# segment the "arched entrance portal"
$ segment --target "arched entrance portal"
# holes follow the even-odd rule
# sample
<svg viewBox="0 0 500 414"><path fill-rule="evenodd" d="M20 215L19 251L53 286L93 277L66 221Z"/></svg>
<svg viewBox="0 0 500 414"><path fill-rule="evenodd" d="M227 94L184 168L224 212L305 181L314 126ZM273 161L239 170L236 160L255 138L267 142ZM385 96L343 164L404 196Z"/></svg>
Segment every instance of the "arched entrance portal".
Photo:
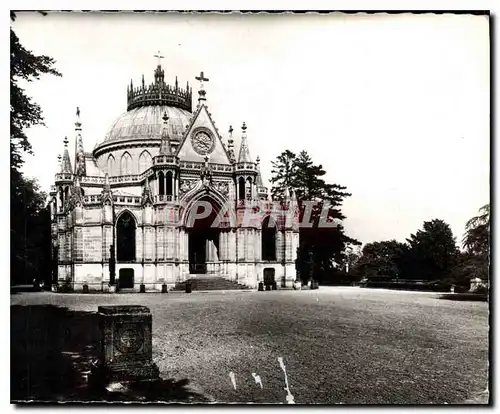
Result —
<svg viewBox="0 0 500 414"><path fill-rule="evenodd" d="M186 229L188 233L188 244L189 266L190 273L201 274L207 273L207 263L218 263L220 259L219 252L219 238L221 229L212 224L218 225L216 218L220 210L218 206L209 197L205 197L195 202L189 213L186 225Z"/></svg>

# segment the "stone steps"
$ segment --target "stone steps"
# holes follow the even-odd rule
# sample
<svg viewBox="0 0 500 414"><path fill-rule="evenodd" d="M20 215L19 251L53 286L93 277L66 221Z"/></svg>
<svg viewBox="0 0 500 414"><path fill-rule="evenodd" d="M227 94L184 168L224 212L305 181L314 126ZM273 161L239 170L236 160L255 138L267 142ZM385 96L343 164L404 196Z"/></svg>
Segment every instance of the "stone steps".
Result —
<svg viewBox="0 0 500 414"><path fill-rule="evenodd" d="M172 291L185 291L187 282L190 282L192 291L198 291L221 290L236 290L249 289L249 287L239 284L237 282L228 280L222 277L201 275L194 278L190 278L185 281L176 284Z"/></svg>

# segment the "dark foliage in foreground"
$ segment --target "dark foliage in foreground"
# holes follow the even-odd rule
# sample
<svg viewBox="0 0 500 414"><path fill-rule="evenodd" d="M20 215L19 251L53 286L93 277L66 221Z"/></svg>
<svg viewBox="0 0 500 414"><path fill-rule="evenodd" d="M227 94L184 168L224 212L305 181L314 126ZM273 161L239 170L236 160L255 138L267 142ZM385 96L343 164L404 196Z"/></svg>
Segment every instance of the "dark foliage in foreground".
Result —
<svg viewBox="0 0 500 414"><path fill-rule="evenodd" d="M41 108L24 91L19 82L29 82L40 79L41 75L47 74L61 76L53 66L55 62L52 58L42 55L35 55L30 51L24 48L12 27L10 33L10 148L11 158L10 175L11 191L10 195L11 225L10 237L11 249L11 283L31 283L33 279L42 280L50 276L50 218L49 213L45 208L46 193L41 192L36 180L25 177L20 170L22 166L24 153L32 154L32 147L25 132L31 127L37 125L43 125L43 117ZM16 14L11 12L11 20L15 22Z"/></svg>

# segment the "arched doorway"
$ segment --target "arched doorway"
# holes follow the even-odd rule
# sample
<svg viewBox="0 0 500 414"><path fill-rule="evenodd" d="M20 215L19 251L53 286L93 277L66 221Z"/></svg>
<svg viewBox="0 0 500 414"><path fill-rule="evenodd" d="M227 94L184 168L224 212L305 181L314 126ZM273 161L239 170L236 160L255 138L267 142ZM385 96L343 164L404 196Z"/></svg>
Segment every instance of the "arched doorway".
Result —
<svg viewBox="0 0 500 414"><path fill-rule="evenodd" d="M215 219L219 213L220 209L216 203L209 197L204 197L195 202L188 213L186 224L186 230L188 234L188 247L189 265L190 273L199 274L207 273L207 263L216 263L220 261L219 250L219 237L221 229L212 225L219 222Z"/></svg>

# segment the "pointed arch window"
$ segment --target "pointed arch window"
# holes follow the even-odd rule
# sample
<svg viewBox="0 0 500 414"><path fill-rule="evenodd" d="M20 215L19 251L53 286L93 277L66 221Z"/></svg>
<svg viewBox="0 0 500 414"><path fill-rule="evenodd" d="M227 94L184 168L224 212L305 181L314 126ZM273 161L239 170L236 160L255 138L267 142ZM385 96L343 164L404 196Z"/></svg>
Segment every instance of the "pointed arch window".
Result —
<svg viewBox="0 0 500 414"><path fill-rule="evenodd" d="M251 200L252 198L252 180L249 176L249 178L247 178L245 185L245 197L247 200Z"/></svg>
<svg viewBox="0 0 500 414"><path fill-rule="evenodd" d="M165 193L165 177L163 172L161 170L158 174L158 194L160 195L164 195Z"/></svg>
<svg viewBox="0 0 500 414"><path fill-rule="evenodd" d="M64 202L64 191L61 185L59 188L59 195L60 205L59 210L63 210L62 209Z"/></svg>
<svg viewBox="0 0 500 414"><path fill-rule="evenodd" d="M136 224L133 216L128 212L124 212L118 219L116 227L117 251L117 261L122 262L130 262L136 260Z"/></svg>
<svg viewBox="0 0 500 414"><path fill-rule="evenodd" d="M107 162L107 171L109 176L111 176L115 174L115 159L113 155L111 153L108 157Z"/></svg>
<svg viewBox="0 0 500 414"><path fill-rule="evenodd" d="M242 177L240 177L238 181L238 199L240 200L244 200L245 198L245 179Z"/></svg>
<svg viewBox="0 0 500 414"><path fill-rule="evenodd" d="M152 166L152 158L149 152L145 150L141 154L139 158L139 171L137 172L141 173L145 171Z"/></svg>
<svg viewBox="0 0 500 414"><path fill-rule="evenodd" d="M129 153L127 152L126 152L122 155L121 160L121 175L127 175L132 173L132 159Z"/></svg>
<svg viewBox="0 0 500 414"><path fill-rule="evenodd" d="M173 175L171 171L168 171L166 174L166 195L172 195L173 193Z"/></svg>
<svg viewBox="0 0 500 414"><path fill-rule="evenodd" d="M269 216L264 218L262 225L262 231L261 235L262 239L261 247L262 259L264 261L276 261L276 224L273 219Z"/></svg>

